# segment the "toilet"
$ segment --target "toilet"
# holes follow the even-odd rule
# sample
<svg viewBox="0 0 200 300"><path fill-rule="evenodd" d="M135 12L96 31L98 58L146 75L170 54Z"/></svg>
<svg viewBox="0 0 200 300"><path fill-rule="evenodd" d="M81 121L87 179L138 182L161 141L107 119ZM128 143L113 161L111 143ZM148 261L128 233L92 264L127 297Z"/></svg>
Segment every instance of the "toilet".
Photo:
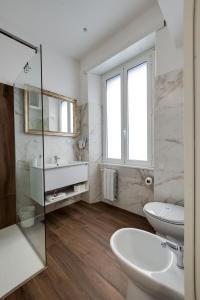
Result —
<svg viewBox="0 0 200 300"><path fill-rule="evenodd" d="M152 202L148 203L144 206L143 211L148 221L152 226L155 230L157 234L170 240L179 243L183 244L184 242L184 208L180 206L173 204L157 202Z"/></svg>

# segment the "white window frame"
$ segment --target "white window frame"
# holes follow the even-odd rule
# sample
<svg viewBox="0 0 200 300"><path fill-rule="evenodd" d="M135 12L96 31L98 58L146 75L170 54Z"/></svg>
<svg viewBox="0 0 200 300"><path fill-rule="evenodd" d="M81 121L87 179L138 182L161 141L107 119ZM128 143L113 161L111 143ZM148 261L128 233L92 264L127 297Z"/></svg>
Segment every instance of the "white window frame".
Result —
<svg viewBox="0 0 200 300"><path fill-rule="evenodd" d="M154 49L151 49L143 54L105 74L102 76L103 94L103 163L117 164L125 166L129 166L142 167L152 168L154 163L153 156L153 124L153 110L154 88ZM128 122L129 124L128 117L128 70L129 70L145 62L147 63L147 128L147 161L135 160L129 160L128 157L128 141ZM121 80L121 159L114 159L108 158L107 153L107 130L106 91L106 81L120 74Z"/></svg>

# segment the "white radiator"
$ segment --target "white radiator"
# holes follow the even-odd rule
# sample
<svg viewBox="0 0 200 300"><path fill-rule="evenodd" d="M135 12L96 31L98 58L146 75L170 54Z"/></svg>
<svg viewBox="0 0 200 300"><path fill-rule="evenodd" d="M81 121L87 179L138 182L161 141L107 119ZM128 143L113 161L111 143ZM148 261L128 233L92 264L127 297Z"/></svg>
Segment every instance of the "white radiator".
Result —
<svg viewBox="0 0 200 300"><path fill-rule="evenodd" d="M103 171L103 195L104 199L112 201L117 200L117 191L118 187L117 182L118 177L117 175L117 171L115 170L104 168Z"/></svg>

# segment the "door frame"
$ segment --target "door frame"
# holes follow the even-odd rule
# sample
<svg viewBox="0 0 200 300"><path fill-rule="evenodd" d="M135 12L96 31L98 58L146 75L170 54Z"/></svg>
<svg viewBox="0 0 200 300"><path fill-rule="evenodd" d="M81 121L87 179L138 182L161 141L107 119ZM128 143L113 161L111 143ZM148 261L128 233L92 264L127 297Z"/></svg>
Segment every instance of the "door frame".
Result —
<svg viewBox="0 0 200 300"><path fill-rule="evenodd" d="M199 256L200 250L200 191L200 133L200 0L195 0L194 5L194 101L195 123L194 133L195 155L195 162L194 166L195 170L195 176L194 187L195 185L194 194L194 199L195 197L194 206L195 217L194 230L195 246L194 257L195 263L194 261L195 277L195 289L196 299L200 299L200 254Z"/></svg>
<svg viewBox="0 0 200 300"><path fill-rule="evenodd" d="M185 215L184 238L184 245L185 285L185 299L195 300L195 298L194 256L194 241L195 243L194 234L194 206L195 202L194 183L194 113L194 80L193 43L193 34L194 0L185 0L184 3L184 199Z"/></svg>

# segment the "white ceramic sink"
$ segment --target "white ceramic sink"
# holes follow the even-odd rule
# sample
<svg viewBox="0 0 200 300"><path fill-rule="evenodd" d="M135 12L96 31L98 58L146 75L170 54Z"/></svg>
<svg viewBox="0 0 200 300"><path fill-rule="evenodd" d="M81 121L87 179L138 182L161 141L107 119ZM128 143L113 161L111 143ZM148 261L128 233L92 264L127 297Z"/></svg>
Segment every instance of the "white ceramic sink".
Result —
<svg viewBox="0 0 200 300"><path fill-rule="evenodd" d="M89 163L85 161L68 161L70 162L60 163L45 163L45 165L44 169L53 169L58 168L71 166L82 165L86 165ZM34 167L34 168L43 169L43 166L36 166L38 167Z"/></svg>
<svg viewBox="0 0 200 300"><path fill-rule="evenodd" d="M160 243L165 240L155 235L141 230L130 228L125 228L117 231L112 235L110 243L112 250L116 256L121 266L130 279L127 296L127 299L137 299L133 297L138 297L142 300L144 299L175 300L184 300L184 271L180 269L176 265L176 256L167 248L163 248Z"/></svg>

